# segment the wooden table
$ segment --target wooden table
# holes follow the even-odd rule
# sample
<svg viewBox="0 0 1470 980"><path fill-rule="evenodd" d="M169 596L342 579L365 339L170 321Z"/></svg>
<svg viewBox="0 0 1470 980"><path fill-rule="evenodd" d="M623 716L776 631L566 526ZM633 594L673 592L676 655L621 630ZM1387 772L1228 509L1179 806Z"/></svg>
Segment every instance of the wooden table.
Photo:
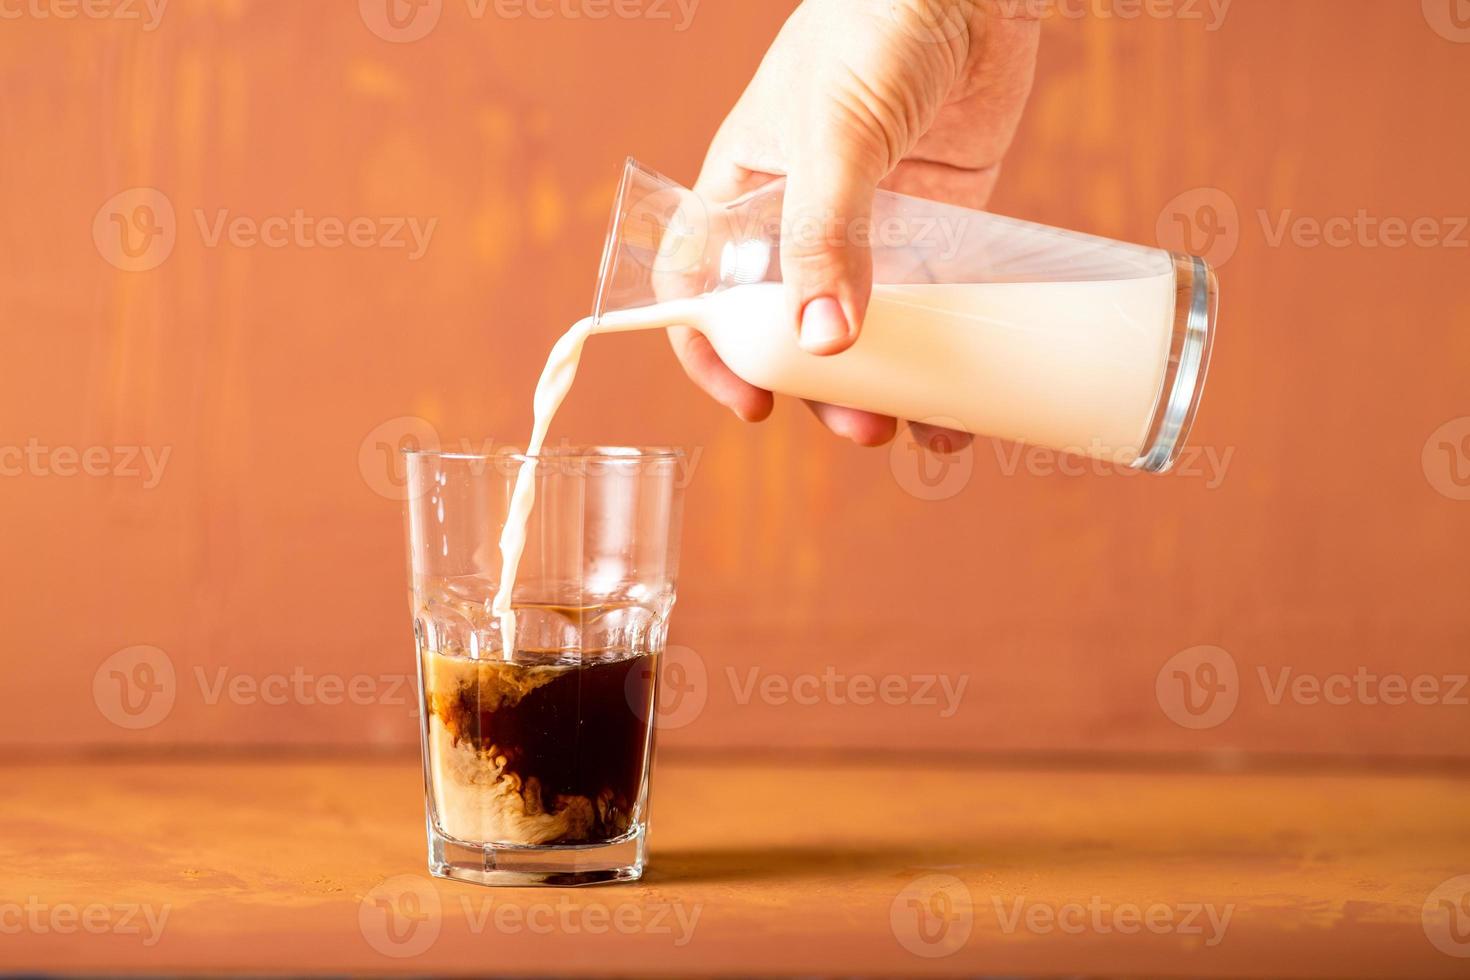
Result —
<svg viewBox="0 0 1470 980"><path fill-rule="evenodd" d="M642 884L584 889L488 889L427 878L417 760L270 761L246 758L8 763L0 821L0 971L105 969L360 972L546 971L629 974L824 972L1364 977L1469 977L1470 917L1448 919L1460 882L1432 894L1445 881L1470 872L1470 780L1452 774L1208 773L1125 767L1112 770L878 763L670 757L656 771L652 868Z"/></svg>

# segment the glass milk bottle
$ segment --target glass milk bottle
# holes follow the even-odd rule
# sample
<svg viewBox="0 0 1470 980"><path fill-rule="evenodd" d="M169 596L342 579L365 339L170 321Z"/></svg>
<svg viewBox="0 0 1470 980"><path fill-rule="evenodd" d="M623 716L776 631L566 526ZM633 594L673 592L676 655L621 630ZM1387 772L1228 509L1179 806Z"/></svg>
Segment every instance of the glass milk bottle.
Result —
<svg viewBox="0 0 1470 980"><path fill-rule="evenodd" d="M594 315L596 333L681 324L700 330L731 369L750 384L781 393L1086 455L1149 471L1167 471L1183 447L1203 390L1217 310L1216 277L1203 260L879 190L872 225L860 231L872 245L875 285L860 337L849 350L824 358L801 351L787 313L780 269L783 181L777 181L727 205L713 204L629 159L618 191L601 268Z"/></svg>

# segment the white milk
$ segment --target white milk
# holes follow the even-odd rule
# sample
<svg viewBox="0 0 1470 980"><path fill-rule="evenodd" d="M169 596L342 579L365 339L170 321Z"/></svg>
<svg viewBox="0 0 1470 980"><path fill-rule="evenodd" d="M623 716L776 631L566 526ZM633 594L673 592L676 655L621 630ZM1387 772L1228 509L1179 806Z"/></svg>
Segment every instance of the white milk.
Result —
<svg viewBox="0 0 1470 980"><path fill-rule="evenodd" d="M1073 452L1128 464L1143 451L1164 383L1174 322L1175 278L1173 270L1146 277L1102 281L875 286L859 341L843 353L822 358L802 351L787 319L783 283L767 282L738 286L708 295L608 313L595 327L590 317L578 322L555 344L536 389L529 456L540 453L551 421L572 383L584 343L590 334L689 325L701 330L734 373L756 386L781 393ZM511 598L535 491L533 458L519 472L501 542L502 574L492 610L500 617L505 657L514 652L514 619Z"/></svg>

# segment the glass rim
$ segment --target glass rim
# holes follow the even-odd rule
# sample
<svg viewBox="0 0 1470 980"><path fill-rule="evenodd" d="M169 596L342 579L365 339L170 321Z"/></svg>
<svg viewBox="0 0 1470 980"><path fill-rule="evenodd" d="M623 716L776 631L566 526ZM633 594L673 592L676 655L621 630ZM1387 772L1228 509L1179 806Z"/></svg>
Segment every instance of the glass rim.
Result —
<svg viewBox="0 0 1470 980"><path fill-rule="evenodd" d="M476 461L515 460L523 462L549 460L597 461L606 463L639 462L683 459L688 455L682 447L637 447L596 445L571 447L545 448L538 454L502 450L490 452L474 452L404 448L400 452L406 458Z"/></svg>

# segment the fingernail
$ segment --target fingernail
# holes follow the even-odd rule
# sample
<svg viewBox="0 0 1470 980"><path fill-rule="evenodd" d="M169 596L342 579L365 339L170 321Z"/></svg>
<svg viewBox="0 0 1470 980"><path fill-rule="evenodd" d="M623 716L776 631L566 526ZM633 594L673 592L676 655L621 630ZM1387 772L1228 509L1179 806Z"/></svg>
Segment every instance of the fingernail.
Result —
<svg viewBox="0 0 1470 980"><path fill-rule="evenodd" d="M848 325L839 303L832 297L819 297L808 302L804 309L800 326L799 345L805 351L818 354L827 353L835 345L845 340L848 335Z"/></svg>

